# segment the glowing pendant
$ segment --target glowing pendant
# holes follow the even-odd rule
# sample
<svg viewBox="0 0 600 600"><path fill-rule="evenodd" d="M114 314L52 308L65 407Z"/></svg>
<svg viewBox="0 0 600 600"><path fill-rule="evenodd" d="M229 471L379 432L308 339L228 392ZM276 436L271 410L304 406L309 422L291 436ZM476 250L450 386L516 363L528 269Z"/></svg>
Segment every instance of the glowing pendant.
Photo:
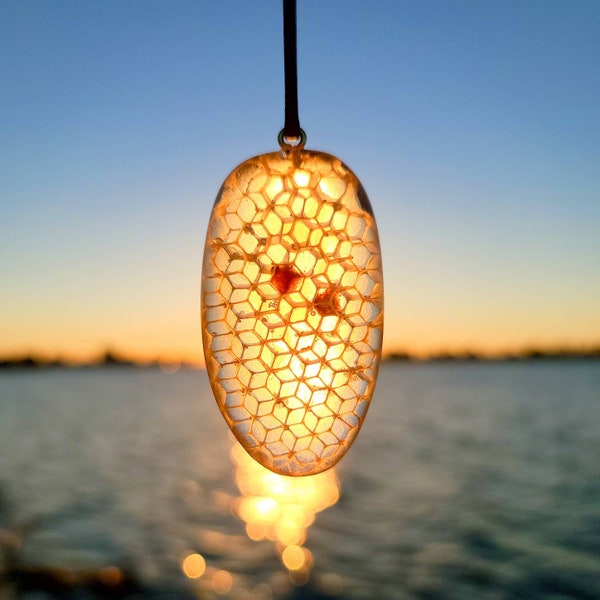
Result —
<svg viewBox="0 0 600 600"><path fill-rule="evenodd" d="M360 429L372 397L380 361L383 324L383 290L380 248L375 220L366 194L357 176L336 157L320 152L281 146L284 150L251 158L237 167L226 179L216 199L208 227L203 266L202 291L203 342L209 379L216 399L225 420L245 450L263 466L283 475L310 475L332 467L345 454Z"/></svg>

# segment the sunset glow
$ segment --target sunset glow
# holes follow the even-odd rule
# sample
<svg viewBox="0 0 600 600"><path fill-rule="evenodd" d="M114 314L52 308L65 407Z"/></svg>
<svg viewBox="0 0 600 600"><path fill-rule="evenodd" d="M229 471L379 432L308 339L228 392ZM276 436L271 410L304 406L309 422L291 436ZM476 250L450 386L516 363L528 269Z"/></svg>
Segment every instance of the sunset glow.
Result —
<svg viewBox="0 0 600 600"><path fill-rule="evenodd" d="M421 356L442 352L510 353L533 347L574 347L600 345L600 202L600 120L598 8L595 2L523 3L367 3L351 0L340 10L336 3L308 2L299 7L299 103L308 148L333 153L360 176L377 220L383 260L386 315L383 354L404 351ZM214 200L226 175L249 156L277 151L277 134L283 123L283 70L280 8L234 1L230 10L217 3L183 2L176 12L165 2L92 4L69 1L60 5L8 1L0 6L0 35L3 41L0 155L0 289L0 358L25 354L77 362L95 360L108 350L139 361L203 364L199 304L204 238ZM322 320L334 318L336 299L328 294L314 298ZM283 269L274 277L274 286L292 284ZM274 179L266 193L277 196L284 182ZM319 193L330 194L335 183L322 179ZM298 186L311 182L301 170L293 176ZM333 238L310 241L327 252Z"/></svg>

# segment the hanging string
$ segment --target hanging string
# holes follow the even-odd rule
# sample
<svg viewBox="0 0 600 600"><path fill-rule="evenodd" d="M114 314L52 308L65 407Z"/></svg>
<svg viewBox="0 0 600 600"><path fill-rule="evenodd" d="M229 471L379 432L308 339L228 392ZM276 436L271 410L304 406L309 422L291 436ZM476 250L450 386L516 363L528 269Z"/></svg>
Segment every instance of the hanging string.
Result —
<svg viewBox="0 0 600 600"><path fill-rule="evenodd" d="M300 126L298 112L297 60L297 39L296 16L296 0L283 0L283 28L284 52L285 98L285 120L284 127L279 134L279 142L282 147L289 148L304 145L307 136Z"/></svg>

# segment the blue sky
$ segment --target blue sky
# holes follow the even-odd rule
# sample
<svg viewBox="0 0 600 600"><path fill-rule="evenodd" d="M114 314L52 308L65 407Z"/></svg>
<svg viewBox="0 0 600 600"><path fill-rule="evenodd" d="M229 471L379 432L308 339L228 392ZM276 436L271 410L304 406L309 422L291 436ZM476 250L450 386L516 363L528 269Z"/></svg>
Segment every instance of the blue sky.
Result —
<svg viewBox="0 0 600 600"><path fill-rule="evenodd" d="M379 2L298 0L299 115L310 147L338 155L358 174L367 189L380 226L386 283L386 347L426 352L441 349L512 349L533 344L583 344L600 342L600 3L593 1L459 1ZM199 283L204 235L213 200L227 172L248 156L274 150L283 119L283 69L280 1L48 1L6 0L0 6L0 240L3 338L0 353L32 351L77 356L92 354L109 345L141 355L200 356Z"/></svg>

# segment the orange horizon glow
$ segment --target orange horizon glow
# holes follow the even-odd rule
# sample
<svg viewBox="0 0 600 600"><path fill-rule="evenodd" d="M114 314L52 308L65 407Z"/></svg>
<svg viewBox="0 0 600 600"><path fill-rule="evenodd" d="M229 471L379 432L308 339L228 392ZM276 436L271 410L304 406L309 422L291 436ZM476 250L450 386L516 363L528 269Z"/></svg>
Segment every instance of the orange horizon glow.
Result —
<svg viewBox="0 0 600 600"><path fill-rule="evenodd" d="M163 351L159 348L140 347L124 342L118 343L99 344L81 349L64 343L50 344L14 344L0 343L0 360L12 360L18 358L31 357L42 363L60 362L71 365L81 365L99 363L108 352L126 360L141 365L157 363L167 371L171 368L175 370L183 366L206 369L200 341L196 344L199 348L191 350L185 347ZM531 336L506 344L456 342L452 343L415 343L387 342L384 336L382 356L385 358L395 354L406 354L417 360L425 360L431 357L443 355L458 356L475 355L488 358L520 355L533 350L545 352L576 351L594 351L600 347L600 337L558 338Z"/></svg>

